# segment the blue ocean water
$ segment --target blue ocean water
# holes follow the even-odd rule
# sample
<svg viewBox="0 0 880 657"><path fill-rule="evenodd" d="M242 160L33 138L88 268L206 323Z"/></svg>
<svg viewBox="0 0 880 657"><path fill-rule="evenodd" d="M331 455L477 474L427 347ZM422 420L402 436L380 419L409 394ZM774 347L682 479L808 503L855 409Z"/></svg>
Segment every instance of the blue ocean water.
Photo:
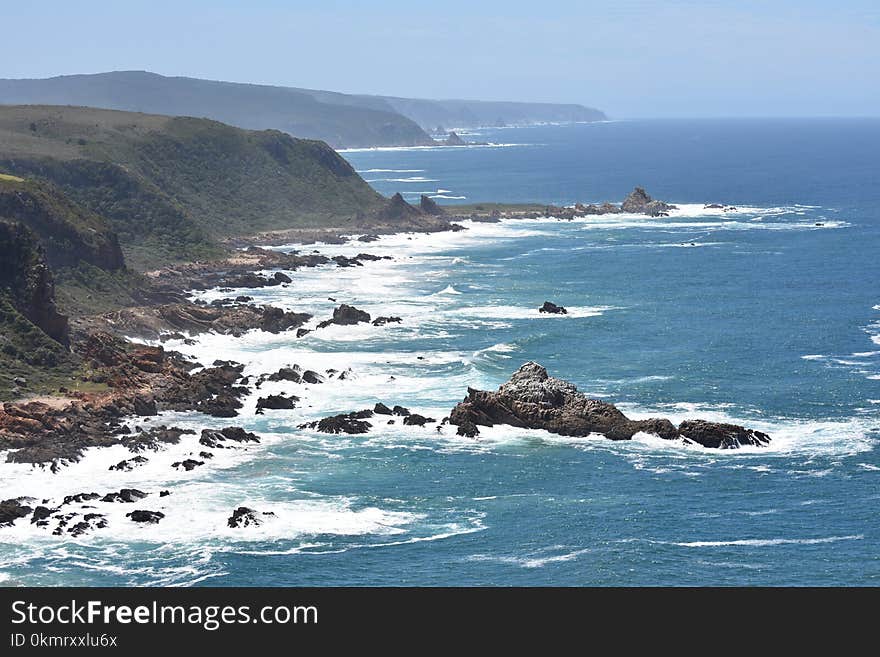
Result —
<svg viewBox="0 0 880 657"><path fill-rule="evenodd" d="M106 471L126 454L111 447L53 475L4 466L2 494L51 496L132 486L150 491L169 487L173 493L144 507L164 510L167 518L147 531L130 525L113 504L102 504L111 527L76 539L58 539L29 526L0 529L0 575L4 584L357 585L876 585L880 579L880 452L880 161L880 120L731 120L727 121L650 121L482 130L466 138L499 146L349 151L346 156L381 193L430 194L449 204L499 200L564 204L622 199L636 184L680 207L670 218L615 216L467 224L468 232L390 237L368 244L306 247L330 254L366 252L392 257L360 268L298 270L290 287L247 291L257 299L327 317L339 301L404 320L396 326L329 327L297 340L291 335L204 336L195 345L169 344L204 361L233 357L255 375L293 362L326 374L324 384L265 383L234 423L259 432L265 441L246 450L229 450L189 474L168 467L191 442L128 474ZM331 436L296 427L308 420L386 402L441 419L471 387L495 388L528 359L636 417L661 414L676 420L692 417L732 421L764 430L773 438L770 448L716 451L645 437L623 443L496 427L476 439L380 421L364 436ZM253 415L256 398L271 391L301 395L298 409ZM274 513L260 528L229 529L225 519L239 504ZM190 413L150 421L196 428L231 424ZM547 299L570 308L567 317L540 316L535 310ZM703 208L713 202L735 205L733 212ZM344 381L326 372L351 368Z"/></svg>

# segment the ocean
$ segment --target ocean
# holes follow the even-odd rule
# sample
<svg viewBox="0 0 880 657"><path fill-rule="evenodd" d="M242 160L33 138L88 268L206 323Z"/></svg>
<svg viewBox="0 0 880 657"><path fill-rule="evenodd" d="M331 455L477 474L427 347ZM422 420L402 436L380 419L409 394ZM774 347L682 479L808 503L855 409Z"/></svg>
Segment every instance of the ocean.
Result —
<svg viewBox="0 0 880 657"><path fill-rule="evenodd" d="M133 505L96 502L110 527L75 539L61 538L22 522L0 530L0 585L877 585L880 581L880 285L880 120L789 120L640 121L478 130L462 136L493 146L359 150L342 153L381 193L428 194L443 204L491 201L554 203L619 201L636 185L680 207L668 217L612 216L471 223L458 233L386 236L376 242L282 248L353 256L360 251L392 258L349 268L324 267L291 272L291 286L195 295L208 300L245 292L260 301L315 314L314 325L344 301L375 315L400 315L401 324L332 326L296 339L293 334L202 335L194 344L165 343L208 364L217 358L238 360L254 375L294 363L327 376L322 384L265 383L247 399L242 417L227 420L171 412L143 423L200 428L240 425L263 436L261 444L221 451L193 472L178 472L169 464L200 449L193 435L128 474L106 469L129 455L123 448L96 449L56 474L3 463L0 499L23 494L50 500L86 490L104 492L130 486L152 493L138 508L160 509L167 515L157 526L138 527L123 517ZM408 427L376 416L367 435L326 435L297 425L328 415L368 408L380 401L441 420L470 387L493 390L529 359L636 418L659 416L730 421L765 431L773 438L769 447L718 451L647 437L616 443L600 437L572 438L500 426L483 430L478 440L455 436L454 428ZM257 398L274 391L301 396L297 409L253 415ZM228 528L225 519L240 505L272 513L260 527ZM568 307L567 316L540 315L536 309L546 300ZM733 211L703 208L712 202L736 206ZM341 381L331 370L351 372Z"/></svg>

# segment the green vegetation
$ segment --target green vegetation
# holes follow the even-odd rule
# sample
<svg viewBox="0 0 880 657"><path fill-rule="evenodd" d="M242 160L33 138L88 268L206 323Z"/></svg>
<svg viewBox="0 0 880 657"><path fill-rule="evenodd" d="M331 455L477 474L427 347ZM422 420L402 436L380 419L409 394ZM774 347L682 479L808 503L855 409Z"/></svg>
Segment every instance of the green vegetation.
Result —
<svg viewBox="0 0 880 657"><path fill-rule="evenodd" d="M24 179L19 177L0 173L0 182L24 182Z"/></svg>
<svg viewBox="0 0 880 657"><path fill-rule="evenodd" d="M8 176L0 181L0 217L16 221L25 225L38 236L46 252L48 262L54 268L77 265L83 260L108 269L119 269L124 266L123 259L116 237L104 219L74 203L55 187L47 183Z"/></svg>
<svg viewBox="0 0 880 657"><path fill-rule="evenodd" d="M50 338L42 331L19 313L4 294L0 292L0 399L11 399L15 390L21 394L28 392L47 392L56 390L62 386L69 387L75 383L79 369L79 360L61 345ZM18 378L25 379L26 385L20 387L14 381Z"/></svg>
<svg viewBox="0 0 880 657"><path fill-rule="evenodd" d="M72 317L80 317L88 315L99 314L138 304L140 300L136 291L144 285L144 276L131 270L108 271L84 262L80 266L60 269L56 273L56 297L59 308Z"/></svg>
<svg viewBox="0 0 880 657"><path fill-rule="evenodd" d="M383 199L359 177L350 165L324 143L293 138L279 131L250 132L205 119L168 117L79 107L0 106L0 169L19 175L51 182L89 212L104 217L118 237L128 265L143 270L173 262L217 257L222 252L221 239L269 230L302 227L341 226L358 214L379 208Z"/></svg>

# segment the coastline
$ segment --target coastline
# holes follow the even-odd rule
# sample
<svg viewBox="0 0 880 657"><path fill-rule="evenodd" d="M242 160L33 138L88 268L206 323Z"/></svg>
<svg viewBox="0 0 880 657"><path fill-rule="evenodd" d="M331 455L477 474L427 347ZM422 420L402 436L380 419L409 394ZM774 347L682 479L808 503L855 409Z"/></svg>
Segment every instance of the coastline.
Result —
<svg viewBox="0 0 880 657"><path fill-rule="evenodd" d="M235 550L266 550L259 545L313 534L371 536L376 545L393 544L402 535L404 542L430 540L486 531L480 516L452 524L431 517L429 523L392 503L377 501L365 505L343 500L274 499L261 493L242 494L220 484L226 471L266 471L260 462L277 460L279 450L312 450L325 441L337 450L361 440L409 444L411 448L477 455L491 453L511 440L509 427L482 428L478 439L456 435L455 427L403 426L402 416L390 416L397 424L363 436L325 435L313 429L298 430L293 446L284 411L268 411L258 430L252 426L260 397L298 395L296 417L322 418L360 408L348 400L353 386L364 389L358 396L393 387L388 379L397 377L407 390L400 373L410 368L444 368L450 356L429 351L383 354L378 365L376 355L357 351L386 331L422 331L412 313L399 325L330 326L308 335L327 347L309 354L299 349L294 360L281 345L297 344L292 332L275 334L255 329L244 330L239 338L214 331L162 340L155 336L137 339L134 349L148 355L161 345L172 351L179 348L209 367L227 371L228 364L213 365L211 358L245 361L241 374L250 389L240 398L242 418L212 417L183 410L165 410L156 415L119 418L148 447L135 451L120 443L86 450L85 458L62 467L54 474L24 463L11 465L9 491L34 498L25 504L52 512L51 524L41 526L26 516L1 529L0 541L32 541L47 548L62 540L86 546L96 541L134 542L149 533L154 541L173 541L178 535L195 544L231 543ZM533 226L560 221L548 218L527 221L467 222L468 231L436 233L394 233L366 245L356 239L342 244L322 245L321 263L281 272L289 274L302 294L317 296L333 278L340 290L365 276L372 283L397 281L412 252L429 254L453 244L478 244L501 231L519 236ZM182 268L178 279L157 273L155 277L166 282L178 280L210 309L212 301L239 294L243 289L221 290L210 277L256 271L268 279L286 257L316 257L284 254L295 245L273 248L273 255L244 253L225 263L220 274L204 263ZM596 446L638 461L645 450L713 459L694 447L641 435L621 446L602 437L567 437L530 429L527 440L540 440L549 445ZM730 457L748 459L791 449L793 434L766 422L754 425L760 429L775 430L772 451L760 447L740 449ZM287 363L318 373L324 380L316 385L263 379ZM410 412L440 420L451 408L441 403L408 404ZM379 259L342 267L334 258L362 249ZM195 584L217 575L172 575L166 572L150 580ZM571 321L571 317L601 316L605 309L574 309L570 317L545 315L546 322ZM219 438L216 431L239 425L259 440ZM134 522L127 514L140 510L165 514L156 522ZM258 288L267 299L285 295L283 284ZM404 400L387 392L374 397L390 407ZM174 437L163 434L162 425L194 431ZM139 457L147 460L128 469L109 470ZM642 419L654 413L627 408L628 416ZM147 494L133 502L122 502L128 491ZM461 389L481 385L478 379L461 379ZM326 310L301 325L307 328L326 317ZM321 303L326 308L348 300L341 297ZM58 539L59 516L69 516ZM691 416L693 409L672 416L675 421ZM626 215L626 221L643 222L651 218ZM708 417L721 422L737 419L717 414ZM380 259L387 253L399 253L393 261ZM190 287L198 279L206 283L201 290ZM286 312L311 308L280 306ZM308 552L311 548L272 548ZM186 461L202 462L187 470ZM455 299L454 288L444 294ZM583 218L585 224L602 218ZM375 367L381 374L364 372Z"/></svg>

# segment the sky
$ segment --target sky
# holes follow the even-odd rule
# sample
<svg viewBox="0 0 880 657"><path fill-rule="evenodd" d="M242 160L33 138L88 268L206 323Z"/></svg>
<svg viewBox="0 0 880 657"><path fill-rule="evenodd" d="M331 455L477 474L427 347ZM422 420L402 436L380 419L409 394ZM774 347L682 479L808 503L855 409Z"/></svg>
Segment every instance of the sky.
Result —
<svg viewBox="0 0 880 657"><path fill-rule="evenodd" d="M0 40L0 78L24 78L121 70L149 70L160 74L409 97L568 102L596 107L616 118L758 116L878 116L880 104L880 0L744 0L596 1L396 0L299 2L295 0L148 0L45 0L3 3L3 36Z"/></svg>

